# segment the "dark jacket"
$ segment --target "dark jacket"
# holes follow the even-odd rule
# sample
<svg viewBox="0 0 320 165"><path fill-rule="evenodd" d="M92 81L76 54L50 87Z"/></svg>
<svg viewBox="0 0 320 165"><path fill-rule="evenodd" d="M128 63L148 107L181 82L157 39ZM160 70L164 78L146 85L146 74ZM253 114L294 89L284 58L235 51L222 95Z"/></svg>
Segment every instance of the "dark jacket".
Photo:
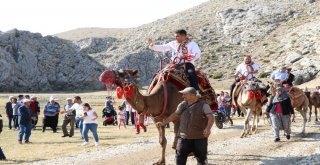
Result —
<svg viewBox="0 0 320 165"><path fill-rule="evenodd" d="M26 106L22 106L20 107L18 113L19 111L18 123L21 125L26 125L31 124L32 120L31 118L32 116L31 108Z"/></svg>
<svg viewBox="0 0 320 165"><path fill-rule="evenodd" d="M0 115L0 134L2 132L3 126L3 122L1 114Z"/></svg>
<svg viewBox="0 0 320 165"><path fill-rule="evenodd" d="M7 116L9 117L13 117L13 112L12 103L11 102L7 102L5 107Z"/></svg>
<svg viewBox="0 0 320 165"><path fill-rule="evenodd" d="M282 111L283 115L287 115L294 114L294 110L291 103L291 100L288 96L288 98L280 102L279 102L282 109ZM276 108L277 102L272 102L272 103L268 105L266 111L268 112L275 113L271 111L274 110ZM273 97L270 98L273 100Z"/></svg>

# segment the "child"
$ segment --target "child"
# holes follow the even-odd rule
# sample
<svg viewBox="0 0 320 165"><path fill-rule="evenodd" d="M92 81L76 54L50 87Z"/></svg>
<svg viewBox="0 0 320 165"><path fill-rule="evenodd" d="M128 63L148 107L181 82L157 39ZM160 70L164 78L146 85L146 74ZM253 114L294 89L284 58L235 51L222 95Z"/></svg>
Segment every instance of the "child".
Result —
<svg viewBox="0 0 320 165"><path fill-rule="evenodd" d="M125 128L126 128L125 120L126 116L125 118L126 112L124 111L124 107L123 106L119 106L118 109L119 109L118 116L118 126L120 130L120 126L122 122Z"/></svg>

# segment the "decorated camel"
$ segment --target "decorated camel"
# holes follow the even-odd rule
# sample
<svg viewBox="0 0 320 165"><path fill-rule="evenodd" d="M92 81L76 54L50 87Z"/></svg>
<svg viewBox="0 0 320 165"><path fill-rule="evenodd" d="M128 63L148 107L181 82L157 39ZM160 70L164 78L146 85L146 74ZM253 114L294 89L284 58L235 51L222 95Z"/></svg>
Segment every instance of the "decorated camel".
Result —
<svg viewBox="0 0 320 165"><path fill-rule="evenodd" d="M318 120L317 114L318 114L317 108L320 108L320 93L317 91L313 91L315 92L305 92L305 94L309 100L309 107L310 111L309 114L309 118L308 120L310 123L311 119L312 112L312 108L314 105L315 119L316 123Z"/></svg>
<svg viewBox="0 0 320 165"><path fill-rule="evenodd" d="M182 95L178 92L186 86L188 86L188 82L183 80L187 80L184 74L174 69L175 65L171 65L173 66L168 66L159 72L155 77L150 85L146 95L141 94L139 90L136 82L137 76L137 71L130 70L118 71L112 70L103 72L100 77L100 81L106 84L112 83L116 85L118 93L122 91L125 98L128 102L140 115L149 114L153 118L155 122L162 121L175 112L178 105L182 100L183 102ZM211 87L209 82L206 78L199 78L199 85L202 91L201 92L203 99L209 102L212 108L217 108L216 103L216 97L214 91ZM162 148L161 157L159 161L154 164L165 164L165 153L167 142L165 135L165 131L164 127L157 127L159 134L159 142ZM177 129L179 126L179 121L174 122L175 134L177 134ZM172 147L175 148L177 140L177 136L176 136ZM210 86L205 90L204 85ZM210 100L214 101L210 103Z"/></svg>
<svg viewBox="0 0 320 165"><path fill-rule="evenodd" d="M237 106L244 113L245 117L243 133L242 132L241 138L245 137L253 132L256 134L258 126L259 118L259 117L262 112L262 106L267 102L267 98L264 92L262 91L257 82L251 81L243 81L239 83L238 83L235 88L232 95L233 104ZM252 126L250 128L250 118L252 114L253 118Z"/></svg>
<svg viewBox="0 0 320 165"><path fill-rule="evenodd" d="M297 87L293 87L285 86L286 90L288 93L291 100L292 107L301 114L301 115L303 119L303 126L301 134L304 136L305 134L305 127L307 120L307 113L309 105L309 100L305 94L304 94L303 90ZM271 94L274 95L275 93L276 87L280 85L273 83L275 82L268 82L270 87ZM293 117L292 121L294 121L295 115L293 115Z"/></svg>

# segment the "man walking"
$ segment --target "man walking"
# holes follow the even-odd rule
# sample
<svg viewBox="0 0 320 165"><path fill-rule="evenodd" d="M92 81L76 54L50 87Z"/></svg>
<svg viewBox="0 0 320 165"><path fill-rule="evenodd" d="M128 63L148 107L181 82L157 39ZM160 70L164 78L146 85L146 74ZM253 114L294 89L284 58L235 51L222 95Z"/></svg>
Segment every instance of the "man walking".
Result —
<svg viewBox="0 0 320 165"><path fill-rule="evenodd" d="M32 115L30 106L31 102L32 101L28 99L24 99L22 102L23 104L24 105L19 108L19 129L18 140L19 144L22 144L22 140L24 135L24 139L25 143L30 143L29 139L31 134L32 122Z"/></svg>
<svg viewBox="0 0 320 165"><path fill-rule="evenodd" d="M6 113L8 120L8 127L11 131L12 127L13 117L13 108L12 106L13 96L11 96L10 95L9 100L6 104L5 109L6 109Z"/></svg>
<svg viewBox="0 0 320 165"><path fill-rule="evenodd" d="M73 104L72 99L73 98L67 98L67 103L64 107L64 111L61 112L61 114L65 114L62 126L63 136L61 137L68 137L66 136L72 137L74 134L75 117L75 112L76 114L75 110L70 110ZM69 123L70 123L70 131L68 134L67 128L66 128Z"/></svg>
<svg viewBox="0 0 320 165"><path fill-rule="evenodd" d="M74 103L70 109L68 109L69 113L71 111L75 111L76 113L75 118L79 121L76 121L80 124L78 125L80 130L81 138L83 138L82 131L83 133L83 117L82 119L80 115L84 113L83 110L83 103L80 96L75 96L74 99Z"/></svg>
<svg viewBox="0 0 320 165"><path fill-rule="evenodd" d="M192 87L188 87L179 92L183 94L184 101L178 105L177 110L165 120L162 122L158 122L156 126L164 126L170 122L176 120L180 118L179 135L176 151L176 165L185 165L187 161L187 158L190 153L194 153L198 163L202 165L207 164L207 154L208 138L211 132L211 128L213 124L214 120L211 110L208 104L206 104L204 100L198 98L196 90Z"/></svg>

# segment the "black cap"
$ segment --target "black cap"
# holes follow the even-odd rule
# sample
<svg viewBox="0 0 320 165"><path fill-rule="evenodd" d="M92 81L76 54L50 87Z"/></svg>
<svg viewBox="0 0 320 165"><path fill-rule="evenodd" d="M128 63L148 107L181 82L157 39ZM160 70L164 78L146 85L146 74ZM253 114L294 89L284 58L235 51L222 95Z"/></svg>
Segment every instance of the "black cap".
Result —
<svg viewBox="0 0 320 165"><path fill-rule="evenodd" d="M73 98L80 100L81 100L81 97L80 96L76 96Z"/></svg>

